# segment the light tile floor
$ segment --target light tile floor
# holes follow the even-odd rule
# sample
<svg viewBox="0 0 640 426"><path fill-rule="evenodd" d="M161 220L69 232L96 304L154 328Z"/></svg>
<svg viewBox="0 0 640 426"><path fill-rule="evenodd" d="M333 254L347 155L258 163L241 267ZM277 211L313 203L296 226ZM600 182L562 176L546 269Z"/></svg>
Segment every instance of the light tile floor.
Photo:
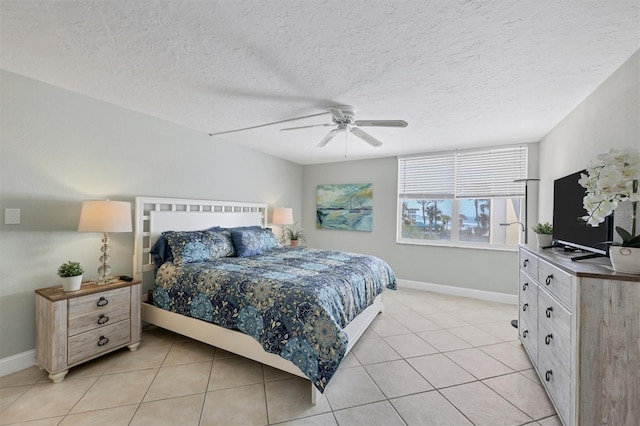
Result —
<svg viewBox="0 0 640 426"><path fill-rule="evenodd" d="M62 383L52 384L44 371L34 367L0 378L0 424L59 425L266 425L278 424L296 426L345 425L560 425L559 421L510 323L517 313L515 306L407 289L385 292L385 312L379 316L345 360L316 405L310 405L308 382L288 374L152 326L143 329L143 341L138 351L121 350L72 369Z"/></svg>

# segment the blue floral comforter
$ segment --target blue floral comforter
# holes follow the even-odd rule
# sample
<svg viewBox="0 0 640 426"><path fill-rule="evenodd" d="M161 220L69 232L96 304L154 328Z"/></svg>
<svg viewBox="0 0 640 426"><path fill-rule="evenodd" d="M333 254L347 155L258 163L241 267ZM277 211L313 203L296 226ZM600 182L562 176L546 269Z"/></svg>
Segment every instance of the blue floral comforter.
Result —
<svg viewBox="0 0 640 426"><path fill-rule="evenodd" d="M295 363L322 393L346 353L348 337L342 330L347 324L367 307L385 288L396 289L396 278L387 263L376 257L358 254L298 247L294 248L279 248L258 256L244 258L230 257L178 266L170 261L162 265L157 272L153 301L156 306L174 312L208 321L227 328L240 330L256 339L267 352L276 354Z"/></svg>

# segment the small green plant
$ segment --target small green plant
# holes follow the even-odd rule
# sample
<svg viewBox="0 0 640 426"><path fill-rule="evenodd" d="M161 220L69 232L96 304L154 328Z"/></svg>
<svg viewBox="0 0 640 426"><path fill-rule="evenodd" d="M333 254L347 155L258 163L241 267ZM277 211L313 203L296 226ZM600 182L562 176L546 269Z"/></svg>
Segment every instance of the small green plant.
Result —
<svg viewBox="0 0 640 426"><path fill-rule="evenodd" d="M284 232L285 239L288 239L294 241L300 240L302 241L306 241L306 235L302 227L295 223L291 226L285 227Z"/></svg>
<svg viewBox="0 0 640 426"><path fill-rule="evenodd" d="M84 272L83 268L79 262L67 261L69 262L64 263L59 267L58 272L59 277L72 277L82 275Z"/></svg>
<svg viewBox="0 0 640 426"><path fill-rule="evenodd" d="M553 234L553 225L547 222L548 223L541 224L543 223L539 223L535 226L531 228L535 233L540 234Z"/></svg>

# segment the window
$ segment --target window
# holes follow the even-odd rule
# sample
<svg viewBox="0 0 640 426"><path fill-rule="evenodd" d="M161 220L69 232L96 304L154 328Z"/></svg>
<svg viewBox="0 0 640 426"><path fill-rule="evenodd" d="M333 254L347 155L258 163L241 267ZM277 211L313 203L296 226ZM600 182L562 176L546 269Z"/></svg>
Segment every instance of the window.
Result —
<svg viewBox="0 0 640 426"><path fill-rule="evenodd" d="M505 226L500 224L520 222L521 208L524 203L524 182L517 182L527 176L527 146L509 146L475 150L456 151L398 158L398 243L431 244L480 247L507 247L519 244L522 229L520 225Z"/></svg>

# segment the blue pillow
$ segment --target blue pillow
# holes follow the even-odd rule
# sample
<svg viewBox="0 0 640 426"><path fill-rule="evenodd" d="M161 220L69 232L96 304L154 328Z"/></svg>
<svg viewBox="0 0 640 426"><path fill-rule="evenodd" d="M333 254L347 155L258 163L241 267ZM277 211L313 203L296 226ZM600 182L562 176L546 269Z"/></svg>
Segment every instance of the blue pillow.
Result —
<svg viewBox="0 0 640 426"><path fill-rule="evenodd" d="M178 265L212 260L223 257L235 256L235 252L229 230L219 229L217 230L191 231L170 231L161 233L168 242L174 258L173 262Z"/></svg>
<svg viewBox="0 0 640 426"><path fill-rule="evenodd" d="M156 269L160 267L164 263L169 261L173 261L173 255L170 248L169 244L164 235L161 235L154 245L151 247L150 252Z"/></svg>
<svg viewBox="0 0 640 426"><path fill-rule="evenodd" d="M260 247L263 252L283 247L283 245L277 238L269 228L265 228L258 231L258 236L260 243Z"/></svg>
<svg viewBox="0 0 640 426"><path fill-rule="evenodd" d="M245 229L233 228L231 231L231 236L236 253L238 257L246 257L258 255L263 253L260 247L260 241L257 236L257 231L261 229Z"/></svg>
<svg viewBox="0 0 640 426"><path fill-rule="evenodd" d="M156 269L160 267L163 263L168 262L172 262L174 259L172 251L170 246L166 238L163 233L151 248L150 251ZM214 226L206 230L215 231L222 229L222 228L218 226ZM172 232L171 230L166 232Z"/></svg>
<svg viewBox="0 0 640 426"><path fill-rule="evenodd" d="M273 249L282 247L282 245L273 234L270 229L264 229L260 227L245 227L241 228L231 228L231 234L236 253L240 257L248 257L262 254L265 252Z"/></svg>

